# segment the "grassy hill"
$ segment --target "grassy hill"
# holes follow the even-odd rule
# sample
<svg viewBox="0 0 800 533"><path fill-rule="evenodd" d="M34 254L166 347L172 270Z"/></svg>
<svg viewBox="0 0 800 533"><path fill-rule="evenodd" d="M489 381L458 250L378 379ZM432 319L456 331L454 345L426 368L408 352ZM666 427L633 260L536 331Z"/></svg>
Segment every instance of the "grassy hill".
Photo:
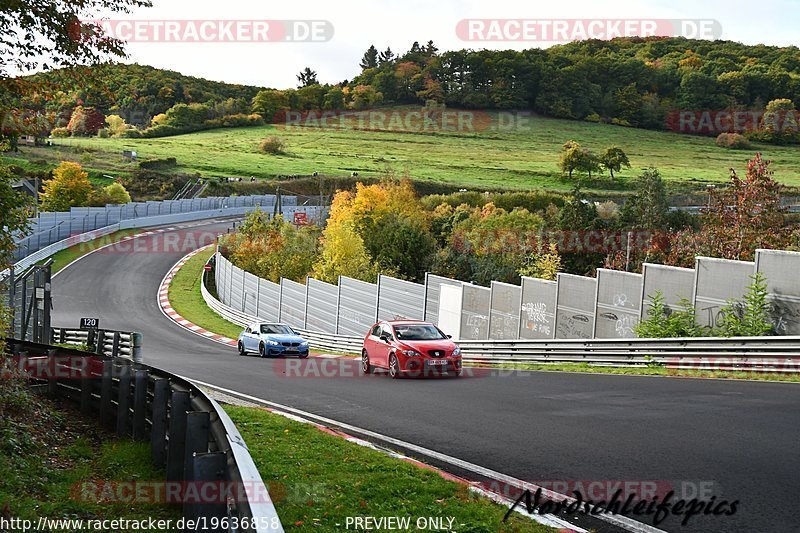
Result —
<svg viewBox="0 0 800 533"><path fill-rule="evenodd" d="M717 147L713 138L645 130L602 124L536 117L528 117L526 126L512 131L499 131L491 126L478 133L445 132L423 133L275 126L214 130L157 139L121 139L73 138L56 140L57 146L49 148L25 148L18 158L7 153L4 161L40 165L54 164L61 160L75 160L99 174L119 175L132 169L121 157L122 150L137 150L140 160L176 156L180 171L201 173L204 177L233 176L271 178L277 175L309 175L316 171L322 175L343 176L355 171L361 176L379 176L389 174L473 189L491 188L569 190L575 182L561 175L558 164L561 145L570 138L597 152L613 145L623 147L633 166L612 182L607 174L585 183L588 190L627 190L626 183L649 165L659 168L673 190L703 190L706 184L727 181L730 166L743 171L745 161L757 150L775 162L776 179L789 186L800 186L800 151L797 147L755 146L752 150L736 151ZM286 142L286 154L268 155L258 151L259 140L269 136L279 136Z"/></svg>

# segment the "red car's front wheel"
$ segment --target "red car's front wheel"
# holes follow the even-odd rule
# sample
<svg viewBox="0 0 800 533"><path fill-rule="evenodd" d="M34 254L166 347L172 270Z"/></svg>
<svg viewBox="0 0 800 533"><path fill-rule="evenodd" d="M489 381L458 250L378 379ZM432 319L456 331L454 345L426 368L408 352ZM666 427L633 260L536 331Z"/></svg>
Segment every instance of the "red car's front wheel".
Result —
<svg viewBox="0 0 800 533"><path fill-rule="evenodd" d="M369 359L369 357L366 350L362 350L361 366L362 372L366 375L370 374L372 369Z"/></svg>
<svg viewBox="0 0 800 533"><path fill-rule="evenodd" d="M389 358L389 375L394 379L402 377L402 373L399 366L399 362L395 354L391 354Z"/></svg>

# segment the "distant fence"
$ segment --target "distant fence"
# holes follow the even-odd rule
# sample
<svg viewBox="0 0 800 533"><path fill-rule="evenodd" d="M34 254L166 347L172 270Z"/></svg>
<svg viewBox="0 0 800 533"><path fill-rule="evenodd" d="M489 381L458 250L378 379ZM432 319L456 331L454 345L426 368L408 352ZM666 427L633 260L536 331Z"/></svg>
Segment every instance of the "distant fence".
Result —
<svg viewBox="0 0 800 533"><path fill-rule="evenodd" d="M800 252L758 249L755 263L698 257L694 270L645 263L642 275L599 268L597 278L560 274L556 282L524 277L521 286L493 282L490 287L483 287L431 274L420 284L384 276L371 283L342 276L335 285L308 278L304 284L284 279L277 284L245 272L216 253L216 291L224 304L253 316L285 322L296 328L340 335L363 335L375 321L385 319L426 319L439 325L445 332L462 341L535 339L627 339L635 337L634 328L647 313L650 297L658 291L663 293L667 304L677 307L683 299L696 306L698 324L715 326L729 300L741 300L752 281L750 276L759 271L767 278L771 312L777 335L800 336Z"/></svg>
<svg viewBox="0 0 800 533"><path fill-rule="evenodd" d="M22 270L70 246L97 239L120 230L169 224L219 217L243 215L257 207L271 215L275 201L275 195L260 195L222 198L200 198L174 201L142 202L95 208L72 208L70 212L42 213L36 219L30 219L30 232L24 237L20 234L15 241L16 247L14 254L16 270ZM282 215L285 220L293 221L295 213L305 213L307 222L312 223L325 217L327 208L323 206L298 206L296 196L282 196ZM8 271L3 271L0 278L5 278Z"/></svg>
<svg viewBox="0 0 800 533"><path fill-rule="evenodd" d="M169 372L121 358L113 358L70 349L7 339L7 349L12 362L28 376L34 386L42 387L49 395L67 398L79 404L83 413L97 416L103 425L116 430L117 435L149 442L153 462L165 469L167 482L178 490L165 489L168 497L177 497L176 503L182 503L184 519L207 524L210 530L236 532L282 532L283 528L265 485L240 434L224 410L193 383ZM153 480L142 480L152 490Z"/></svg>
<svg viewBox="0 0 800 533"><path fill-rule="evenodd" d="M276 201L276 195L254 195L246 196L215 197L157 201L138 202L100 207L75 207L66 212L42 212L35 218L29 219L29 230L26 235L18 234L14 259L19 260L53 244L73 236L119 224L117 230L141 226L136 219L148 219L148 225L177 222L215 216L215 212L220 216L225 213L241 214L258 206L265 211L271 213ZM291 221L295 212L305 212L309 219L314 219L325 210L318 206L298 206L298 198L294 196L281 196L282 214Z"/></svg>

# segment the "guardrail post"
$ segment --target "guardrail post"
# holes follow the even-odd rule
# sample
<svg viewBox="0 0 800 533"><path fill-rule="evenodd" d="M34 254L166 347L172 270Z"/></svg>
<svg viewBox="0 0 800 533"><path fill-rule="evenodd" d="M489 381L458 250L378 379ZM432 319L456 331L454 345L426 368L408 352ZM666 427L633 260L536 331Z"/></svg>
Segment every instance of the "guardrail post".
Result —
<svg viewBox="0 0 800 533"><path fill-rule="evenodd" d="M112 416L112 388L113 366L113 361L104 359L101 377L100 419L102 424L110 427Z"/></svg>
<svg viewBox="0 0 800 533"><path fill-rule="evenodd" d="M169 414L169 436L167 452L167 481L178 481L183 479L185 460L184 451L185 453L187 412L190 407L190 402L189 393L184 391L177 391L173 390L171 396L171 402Z"/></svg>
<svg viewBox="0 0 800 533"><path fill-rule="evenodd" d="M210 413L205 411L192 411L187 413L187 417L184 462L184 479L187 481L193 481L193 462L195 453L204 453L208 452L208 445L210 425Z"/></svg>
<svg viewBox="0 0 800 533"><path fill-rule="evenodd" d="M59 333L59 343L63 345L66 341L66 329L64 328L60 328Z"/></svg>
<svg viewBox="0 0 800 533"><path fill-rule="evenodd" d="M149 373L147 370L136 370L135 374L134 393L133 437L136 440L145 440L145 426L147 392Z"/></svg>
<svg viewBox="0 0 800 533"><path fill-rule="evenodd" d="M95 353L99 355L104 355L104 340L105 334L104 330L97 329L95 333L94 338L95 343L94 348ZM95 330L89 330L90 332Z"/></svg>
<svg viewBox="0 0 800 533"><path fill-rule="evenodd" d="M192 459L191 479L203 483L214 484L218 487L227 482L225 473L227 462L227 454L223 452L213 452L209 453L196 453ZM219 501L189 501L184 503L183 510L183 516L188 520L196 520L203 515L208 518L215 517L222 518L227 516L227 506L223 496L227 492L222 490L215 490L210 493L215 494ZM209 531L220 532L226 531L224 527L211 528L212 522L208 520ZM196 494L202 494L206 492L199 486L197 490L193 492ZM225 524L221 519L218 524Z"/></svg>
<svg viewBox="0 0 800 533"><path fill-rule="evenodd" d="M130 368L127 364L122 366L118 386L118 395L117 416L116 431L118 436L128 436L130 428L129 419L130 397L130 391L131 377Z"/></svg>
<svg viewBox="0 0 800 533"><path fill-rule="evenodd" d="M47 363L46 367L48 370L47 376L48 382L48 395L51 397L55 397L57 393L57 380L58 370L56 367L56 362L55 358L56 354L56 349L47 349Z"/></svg>
<svg viewBox="0 0 800 533"><path fill-rule="evenodd" d="M154 383L154 395L152 404L151 449L151 455L155 464L162 467L166 464L166 433L169 379L156 379Z"/></svg>
<svg viewBox="0 0 800 533"><path fill-rule="evenodd" d="M131 353L131 357L135 363L142 363L142 342L143 338L142 333L134 332L130 332Z"/></svg>
<svg viewBox="0 0 800 533"><path fill-rule="evenodd" d="M117 357L119 356L119 352L120 332L116 330L113 334L113 341L111 357Z"/></svg>
<svg viewBox="0 0 800 533"><path fill-rule="evenodd" d="M82 371L83 373L80 379L80 390L81 394L80 399L80 408L82 413L87 414L91 414L91 404L93 388L94 388L95 377L90 374L91 370L91 359L84 358L84 367Z"/></svg>

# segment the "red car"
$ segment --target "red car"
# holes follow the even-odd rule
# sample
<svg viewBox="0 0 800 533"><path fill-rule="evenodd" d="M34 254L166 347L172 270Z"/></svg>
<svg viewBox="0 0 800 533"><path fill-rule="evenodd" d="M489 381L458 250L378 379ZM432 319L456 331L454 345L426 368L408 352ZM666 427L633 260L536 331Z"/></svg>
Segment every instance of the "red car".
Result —
<svg viewBox="0 0 800 533"><path fill-rule="evenodd" d="M448 373L459 376L462 370L461 349L435 325L427 322L406 320L380 321L372 327L364 340L362 352L362 369L365 374L369 374L373 368L387 369L392 378L398 378L407 375L424 375Z"/></svg>

